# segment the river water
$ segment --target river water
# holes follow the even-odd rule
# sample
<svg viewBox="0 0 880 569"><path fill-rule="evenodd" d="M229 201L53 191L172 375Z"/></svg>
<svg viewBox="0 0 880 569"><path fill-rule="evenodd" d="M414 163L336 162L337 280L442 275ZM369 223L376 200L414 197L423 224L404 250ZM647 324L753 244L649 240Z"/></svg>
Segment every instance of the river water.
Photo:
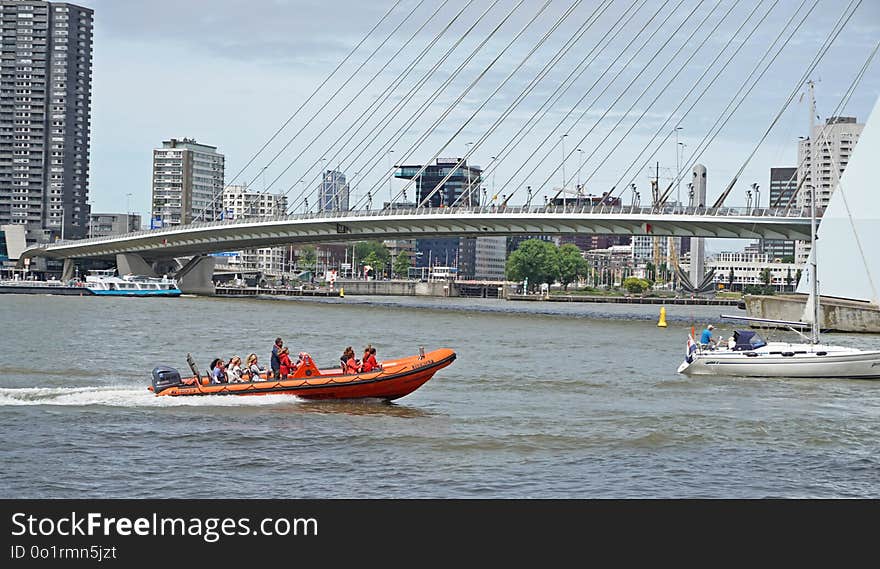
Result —
<svg viewBox="0 0 880 569"><path fill-rule="evenodd" d="M677 374L689 328L712 322L724 336L733 330L717 317L736 308L669 306L667 329L656 327L659 306L515 302L491 299L356 297L324 299L149 299L0 295L0 464L0 498L136 498L159 497L275 498L643 498L880 497L880 382L847 380L692 379ZM309 351L321 367L334 367L344 346L377 345L379 361L441 347L454 348L459 358L414 393L395 402L306 402L290 396L169 398L148 393L150 369L160 363L186 370L185 355L190 351L203 370L212 358L256 352L265 363L274 337L282 336L293 352ZM878 350L880 336L833 334L825 339Z"/></svg>

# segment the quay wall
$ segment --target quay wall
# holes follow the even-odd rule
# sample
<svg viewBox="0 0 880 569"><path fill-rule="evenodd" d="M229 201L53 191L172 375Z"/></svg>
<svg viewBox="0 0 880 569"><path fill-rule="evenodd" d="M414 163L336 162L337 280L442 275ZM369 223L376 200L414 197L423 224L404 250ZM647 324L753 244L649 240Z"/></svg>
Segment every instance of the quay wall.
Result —
<svg viewBox="0 0 880 569"><path fill-rule="evenodd" d="M880 333L880 307L875 304L850 300L821 297L820 302L820 329L830 331L849 332ZM775 296L745 295L744 300L748 316L775 320L802 321L807 299L807 295L781 295Z"/></svg>

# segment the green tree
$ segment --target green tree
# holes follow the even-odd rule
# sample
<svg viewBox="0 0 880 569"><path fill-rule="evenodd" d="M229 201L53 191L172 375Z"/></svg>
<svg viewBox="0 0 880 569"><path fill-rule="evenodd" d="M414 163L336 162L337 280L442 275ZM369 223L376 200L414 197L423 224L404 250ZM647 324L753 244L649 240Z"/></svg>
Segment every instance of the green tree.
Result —
<svg viewBox="0 0 880 569"><path fill-rule="evenodd" d="M305 270L314 271L317 263L317 252L315 246L311 245L306 245L299 251L298 264L299 268Z"/></svg>
<svg viewBox="0 0 880 569"><path fill-rule="evenodd" d="M789 287L791 286L793 277L792 276L791 268L790 267L787 269L787 273L785 279L786 286Z"/></svg>
<svg viewBox="0 0 880 569"><path fill-rule="evenodd" d="M651 280L656 280L656 268L652 261L647 261L645 265L645 273L647 277L653 279Z"/></svg>
<svg viewBox="0 0 880 569"><path fill-rule="evenodd" d="M587 263L583 257L579 248L572 244L564 244L556 252L556 278L563 286L566 291L570 283L575 282L587 273Z"/></svg>
<svg viewBox="0 0 880 569"><path fill-rule="evenodd" d="M765 267L761 272L760 275L762 282L765 286L769 286L771 284L772 276L772 272L769 267Z"/></svg>
<svg viewBox="0 0 880 569"><path fill-rule="evenodd" d="M393 271L395 275L401 278L407 278L411 263L409 255L405 251L401 251L396 258L393 265Z"/></svg>
<svg viewBox="0 0 880 569"><path fill-rule="evenodd" d="M385 268L391 264L391 255L389 250L382 242L376 241L363 241L355 244L354 251L354 266L365 264L372 266L376 271L374 275L380 275ZM373 253L373 262L367 262L367 258Z"/></svg>
<svg viewBox="0 0 880 569"><path fill-rule="evenodd" d="M536 239L531 239L523 242L509 257L506 266L507 279L514 281L522 281L527 278L529 289L533 289L544 283L552 284L556 273L556 249L554 245L545 241Z"/></svg>
<svg viewBox="0 0 880 569"><path fill-rule="evenodd" d="M659 282L666 282L669 280L668 275L669 270L667 264L664 262L659 265L657 279L655 279Z"/></svg>
<svg viewBox="0 0 880 569"><path fill-rule="evenodd" d="M624 280L622 284L625 289L631 293L638 294L643 292L648 289L650 284L647 280L636 277L629 277Z"/></svg>
<svg viewBox="0 0 880 569"><path fill-rule="evenodd" d="M372 274L375 278L383 274L386 264L373 250L363 259L363 265L372 267Z"/></svg>

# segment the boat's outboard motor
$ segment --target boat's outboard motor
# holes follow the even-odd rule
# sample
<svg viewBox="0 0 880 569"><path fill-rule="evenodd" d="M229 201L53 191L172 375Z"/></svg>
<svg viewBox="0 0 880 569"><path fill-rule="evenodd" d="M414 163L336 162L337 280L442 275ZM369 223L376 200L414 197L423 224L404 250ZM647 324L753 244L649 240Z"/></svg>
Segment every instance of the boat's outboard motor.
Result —
<svg viewBox="0 0 880 569"><path fill-rule="evenodd" d="M180 374L178 370L167 366L157 366L152 371L152 381L153 391L157 394L168 388L183 385Z"/></svg>

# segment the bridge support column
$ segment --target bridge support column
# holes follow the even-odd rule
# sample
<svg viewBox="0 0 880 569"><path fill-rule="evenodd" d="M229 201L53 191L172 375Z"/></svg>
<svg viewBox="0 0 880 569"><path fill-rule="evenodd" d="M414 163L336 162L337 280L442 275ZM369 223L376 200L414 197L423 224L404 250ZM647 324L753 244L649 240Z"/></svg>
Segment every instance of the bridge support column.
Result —
<svg viewBox="0 0 880 569"><path fill-rule="evenodd" d="M132 274L140 276L155 277L157 276L152 266L145 261L139 254L127 253L125 254L116 254L116 261L118 273L120 275Z"/></svg>
<svg viewBox="0 0 880 569"><path fill-rule="evenodd" d="M690 256L691 260L690 267L690 277L691 283L698 288L703 279L705 271L705 240L701 237L692 238ZM695 163L692 173L693 194L690 205L693 207L705 207L707 186L707 172L705 166Z"/></svg>
<svg viewBox="0 0 880 569"><path fill-rule="evenodd" d="M215 289L213 278L216 257L208 256L195 256L180 269L175 276L179 287L183 293L210 296L215 295Z"/></svg>
<svg viewBox="0 0 880 569"><path fill-rule="evenodd" d="M74 278L75 274L75 263L73 259L67 258L69 259L64 259L62 272L61 276L61 280L65 282L70 280Z"/></svg>

